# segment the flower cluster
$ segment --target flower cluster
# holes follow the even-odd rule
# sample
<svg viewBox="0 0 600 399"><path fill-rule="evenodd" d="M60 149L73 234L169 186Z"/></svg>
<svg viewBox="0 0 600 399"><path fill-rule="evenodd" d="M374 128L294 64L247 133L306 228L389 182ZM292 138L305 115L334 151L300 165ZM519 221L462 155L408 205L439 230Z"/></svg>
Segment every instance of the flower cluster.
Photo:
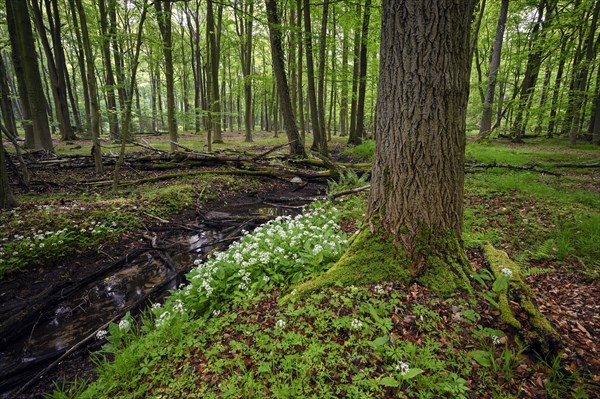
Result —
<svg viewBox="0 0 600 399"><path fill-rule="evenodd" d="M513 271L509 268L505 267L501 269L501 273L505 276L510 278L513 274Z"/></svg>
<svg viewBox="0 0 600 399"><path fill-rule="evenodd" d="M295 217L281 216L255 229L252 233L244 231L240 240L231 245L229 249L209 257L206 261L196 260L193 269L187 276L189 284L171 295L163 308L153 310L157 325L162 325L172 317L174 304L178 301L191 312L207 316L219 305L235 298L241 298L254 292L276 286L288 286L325 270L338 259L348 246L347 238L337 224L340 212L334 208L320 208Z"/></svg>
<svg viewBox="0 0 600 399"><path fill-rule="evenodd" d="M115 222L110 223L97 221L85 224L75 224L68 228L64 228L54 231L36 230L27 235L15 234L12 238L4 237L0 246L0 271L6 271L15 270L29 263L38 263L63 256L80 247L90 247L119 232Z"/></svg>

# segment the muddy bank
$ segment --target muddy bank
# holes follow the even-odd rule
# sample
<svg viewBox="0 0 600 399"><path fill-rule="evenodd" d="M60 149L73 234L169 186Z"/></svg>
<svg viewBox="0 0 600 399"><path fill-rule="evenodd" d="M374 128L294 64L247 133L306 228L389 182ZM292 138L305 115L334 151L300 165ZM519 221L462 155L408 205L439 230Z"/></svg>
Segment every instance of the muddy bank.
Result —
<svg viewBox="0 0 600 399"><path fill-rule="evenodd" d="M146 226L146 231L139 231L126 241L101 254L91 254L64 260L53 266L41 267L15 274L12 278L0 283L0 294L2 298L0 332L0 394L2 398L20 398L40 397L65 381L81 378L88 380L93 378L93 366L87 354L99 347L100 343L92 338L85 341L78 350L61 359L74 346L91 336L108 321L119 318L128 311L135 313L148 304L161 298L184 281L184 275L196 259L204 257L213 250L225 247L239 236L242 229L250 230L276 216L300 213L304 202L284 200L314 196L323 187L308 185L299 190L294 185L268 183L260 192L220 199L207 206L173 217L168 221L153 221ZM61 362L39 378L35 376L59 358ZM26 389L18 393L26 384Z"/></svg>

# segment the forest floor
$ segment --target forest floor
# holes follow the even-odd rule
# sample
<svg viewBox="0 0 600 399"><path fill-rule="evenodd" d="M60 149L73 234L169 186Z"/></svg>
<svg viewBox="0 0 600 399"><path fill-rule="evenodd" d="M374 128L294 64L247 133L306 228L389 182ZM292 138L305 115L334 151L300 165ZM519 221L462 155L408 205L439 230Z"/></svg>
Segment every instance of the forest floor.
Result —
<svg viewBox="0 0 600 399"><path fill-rule="evenodd" d="M519 342L519 334L500 322L498 310L481 295L440 298L420 285L394 283L348 288L336 287L287 306L278 301L286 286L278 286L223 306L215 317L186 320L169 331L170 338L146 331L124 339L129 345L112 349L98 370L87 353L107 347L104 340L90 340L83 350L76 351L22 392L19 397L41 397L60 387L53 397L80 395L176 397L413 397L600 397L600 285L598 279L600 272L600 169L585 166L598 161L600 150L589 146L569 147L557 140L516 146L502 143L468 145L465 190L465 242L474 271L484 276L485 263L480 248L486 241L507 252L520 266L524 277L536 295L537 305L560 335L564 346L556 359L542 359ZM142 247L158 247L170 242L169 254L185 251L187 243L175 243L173 232L206 222L213 211L268 199L310 197L326 188L324 184L294 184L283 178L230 175L221 172L241 165L171 165L139 168L132 162L124 170L123 182L137 181L114 191L98 182L110 181L111 167L99 177L82 157L90 153L87 141L57 144L58 152L69 156L71 168L40 154L30 165L34 192L18 195L19 208L1 214L0 312L4 317L51 287L82 278ZM341 213L337 225L349 236L359 228L366 197L364 192L336 200ZM242 133L228 133L220 154L262 153L285 141L263 133L253 144L242 143ZM335 138L333 161L368 162L373 143L348 150ZM144 145L168 151L164 137L149 137ZM180 144L202 151L196 136L184 134ZM340 180L337 189L349 188L361 179L357 176ZM479 293L491 293L491 288L472 281ZM496 165L524 166L532 170L515 170ZM43 312L38 317L25 334L32 334ZM247 229L268 217L260 214ZM281 159L269 159L268 163L285 164ZM199 170L215 174L188 175ZM179 175L166 181L159 176Z"/></svg>

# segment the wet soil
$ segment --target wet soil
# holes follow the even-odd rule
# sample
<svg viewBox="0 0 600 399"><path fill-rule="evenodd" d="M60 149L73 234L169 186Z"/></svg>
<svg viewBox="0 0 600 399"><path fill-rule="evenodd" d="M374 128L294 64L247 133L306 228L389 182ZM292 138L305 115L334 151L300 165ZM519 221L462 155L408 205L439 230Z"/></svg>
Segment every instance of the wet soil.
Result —
<svg viewBox="0 0 600 399"><path fill-rule="evenodd" d="M23 270L0 282L0 314L10 315L11 309L34 308L28 311L29 323L14 334L7 333L10 339L0 342L0 398L39 398L61 385L78 379L89 380L94 379L94 366L89 354L99 349L101 343L91 338L79 349L67 356L40 377L35 376L77 343L94 332L111 319L129 310L134 313L165 295L183 281L183 274L191 268L194 260L202 257L214 249L226 247L243 229L250 230L278 215L300 213L302 202L284 200L313 196L324 190L322 186L312 184L300 185L263 178L258 190L235 192L224 191L218 199L206 204L199 204L193 209L169 217L170 224L148 219L144 230L129 233L122 241L100 253L90 252L42 266ZM60 294L74 282L96 273L97 277L69 295ZM122 264L110 271L98 275L98 271L121 260ZM29 384L24 392L17 392L24 384Z"/></svg>

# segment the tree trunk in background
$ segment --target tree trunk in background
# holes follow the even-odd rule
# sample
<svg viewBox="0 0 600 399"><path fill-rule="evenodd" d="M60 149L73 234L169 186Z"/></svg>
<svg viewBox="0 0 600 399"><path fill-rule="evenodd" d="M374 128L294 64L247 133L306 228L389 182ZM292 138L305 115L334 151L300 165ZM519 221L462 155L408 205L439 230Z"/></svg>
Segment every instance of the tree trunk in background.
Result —
<svg viewBox="0 0 600 399"><path fill-rule="evenodd" d="M495 97L496 80L501 59L501 55L503 40L507 17L509 0L502 0L496 31L492 56L486 92L483 105L483 111L480 124L479 138L488 135L491 129L492 114L494 97Z"/></svg>
<svg viewBox="0 0 600 399"><path fill-rule="evenodd" d="M525 73L519 92L519 98L517 111L512 128L513 142L522 142L522 137L525 133L527 122L525 117L525 113L530 106L535 88L542 60L542 46L539 42L546 29L550 24L553 12L549 0L541 0L538 6L538 20L532 31L530 38L530 50L528 55ZM543 18L545 9L547 17Z"/></svg>
<svg viewBox="0 0 600 399"><path fill-rule="evenodd" d="M17 203L13 195L9 184L5 156L5 150L3 146L2 139L2 134L0 131L0 209L7 209L15 207Z"/></svg>
<svg viewBox="0 0 600 399"><path fill-rule="evenodd" d="M18 134L16 122L14 115L11 98L12 94L9 87L7 72L3 57L0 54L0 112L2 115L2 119L6 128L11 135L16 138ZM0 131L0 142L2 135Z"/></svg>
<svg viewBox="0 0 600 399"><path fill-rule="evenodd" d="M355 144L356 140L356 123L357 115L358 83L360 70L359 66L360 54L360 42L361 34L360 30L355 28L353 55L353 70L351 94L351 99L350 122L348 144ZM357 20L362 15L360 2L357 2L356 8L357 6L356 14Z"/></svg>
<svg viewBox="0 0 600 399"><path fill-rule="evenodd" d="M79 22L76 9L75 8L75 4L73 0L69 0L69 8L72 20L73 30L75 33L77 45L76 51L77 55L77 61L81 77L82 89L84 97L85 121L85 129L87 136L91 137L91 114L90 105L89 86L87 80L84 51L81 36L81 31L79 27Z"/></svg>
<svg viewBox="0 0 600 399"><path fill-rule="evenodd" d="M15 69L19 83L19 94L27 96L21 100L24 109L28 111L27 119L31 120L32 128L31 136L26 138L26 144L29 148L53 151L53 147L49 124L46 114L46 101L42 89L42 80L40 76L27 3L22 0L6 0L6 12Z"/></svg>
<svg viewBox="0 0 600 399"><path fill-rule="evenodd" d="M38 37L40 38L46 57L51 85L51 90L54 102L62 139L65 140L72 140L76 138L71 124L68 105L68 95L65 75L66 73L66 67L62 45L60 16L58 10L57 0L45 0L45 6L49 29L45 27L41 9L38 1L31 1L31 8L34 18L34 22L39 33ZM52 40L52 46L45 32L49 30Z"/></svg>
<svg viewBox="0 0 600 399"><path fill-rule="evenodd" d="M313 142L311 146L311 150L321 153L323 150L326 154L327 149L322 147L322 140L321 138L323 133L320 129L319 113L316 95L317 95L315 87L315 77L313 56L312 33L311 25L310 6L309 0L304 0L303 4L304 8L304 15L305 33L304 37L306 56L306 63L308 86L308 96L311 118L311 126L313 134Z"/></svg>
<svg viewBox="0 0 600 399"><path fill-rule="evenodd" d="M372 231L394 237L396 245L403 246L407 257L413 261L409 268L413 275L440 273L447 270L460 274L460 270L467 263L462 244L464 160L467 101L469 90L470 52L469 41L470 1L441 0L434 2L423 2L419 0L383 0L382 12L380 77L377 105L377 138L367 215ZM419 104L419 112L415 112L415 104Z"/></svg>
<svg viewBox="0 0 600 399"><path fill-rule="evenodd" d="M178 142L177 123L175 113L174 73L173 60L172 20L171 13L171 0L162 0L154 3L158 16L158 22L162 40L162 46L165 63L165 76L167 92L167 121L169 133L169 137L172 142L170 145L172 152L176 152L179 148L173 142Z"/></svg>
<svg viewBox="0 0 600 399"><path fill-rule="evenodd" d="M207 0L207 14L206 18L207 24L207 65L208 69L207 73L208 81L207 88L209 95L209 102L211 130L214 135L213 143L222 143L221 111L220 100L218 75L219 71L219 44L216 29L213 5L213 0Z"/></svg>
<svg viewBox="0 0 600 399"><path fill-rule="evenodd" d="M100 24L102 39L102 47L106 81L105 88L107 100L107 114L109 122L110 138L115 139L120 137L117 108L116 104L115 89L116 84L113 72L111 57L111 50L110 48L111 38L109 34L108 20L107 16L108 16L105 0L98 0L100 19ZM115 0L109 0L109 9L115 8ZM111 10L110 13L115 12Z"/></svg>
<svg viewBox="0 0 600 399"><path fill-rule="evenodd" d="M240 40L240 55L241 65L244 82L244 99L245 107L244 114L245 142L253 142L252 133L252 116L253 112L252 97L252 86L251 75L253 47L253 28L254 0L246 0L241 5L240 12L235 13L236 30Z"/></svg>
<svg viewBox="0 0 600 399"><path fill-rule="evenodd" d="M552 89L553 91L550 109L549 124L548 122L547 134L549 138L555 133L555 129L559 104L559 98L562 82L566 58L565 51L567 47L567 43L570 41L563 34L561 38L561 43L559 55L559 64L556 73L554 84Z"/></svg>
<svg viewBox="0 0 600 399"><path fill-rule="evenodd" d="M585 108L583 105L588 87L588 79L589 69L595 55L596 51L594 47L596 30L600 8L600 0L596 0L594 7L592 19L586 42L585 53L585 57L574 69L576 72L576 78L574 87L573 98L573 119L569 133L569 139L570 145L575 145L577 141L580 131L580 121L582 118L582 113Z"/></svg>
<svg viewBox="0 0 600 399"><path fill-rule="evenodd" d="M124 109L127 97L124 70L123 54L118 37L117 30L117 9L113 4L116 0L108 0L112 3L109 3L109 32L113 51L115 72L117 84L117 90L120 109Z"/></svg>
<svg viewBox="0 0 600 399"><path fill-rule="evenodd" d="M290 155L295 156L304 157L305 155L303 143L301 142L299 134L294 118L289 90L285 71L284 56L282 47L281 30L277 8L276 0L267 0L266 5L269 28L269 34L271 47L273 68L277 83L277 88L281 110L284 120L288 141L290 148ZM277 114L273 117L278 118Z"/></svg>
<svg viewBox="0 0 600 399"><path fill-rule="evenodd" d="M349 50L348 29L343 25L342 59L341 74L341 89L340 112L340 135L344 136L348 135L348 54Z"/></svg>
<svg viewBox="0 0 600 399"><path fill-rule="evenodd" d="M365 136L364 120L365 114L366 77L367 63L367 42L368 38L371 2L371 0L366 0L364 13L360 46L360 60L359 85L357 107L357 113L355 140L352 144L360 144Z"/></svg>
<svg viewBox="0 0 600 399"><path fill-rule="evenodd" d="M103 168L101 148L99 139L100 135L100 119L98 97L94 66L94 58L90 42L86 17L81 0L69 0L75 2L81 27L82 41L86 61L87 73L87 80L89 89L90 103L92 142L93 140L92 153L94 158L96 175L103 173Z"/></svg>
<svg viewBox="0 0 600 399"><path fill-rule="evenodd" d="M318 78L317 91L319 126L319 130L321 134L319 138L320 142L317 146L322 149L321 154L328 155L327 142L327 134L325 120L325 72L326 60L327 34L327 30L329 7L329 0L324 0L323 5L321 28L320 36L319 51Z"/></svg>
<svg viewBox="0 0 600 399"><path fill-rule="evenodd" d="M303 147L305 144L305 138L306 132L304 108L303 81L303 42L304 44L302 29L302 10L303 0L297 0L296 4L297 14L297 26L296 24L298 43L297 79L297 107L295 115L297 116L299 123Z"/></svg>

